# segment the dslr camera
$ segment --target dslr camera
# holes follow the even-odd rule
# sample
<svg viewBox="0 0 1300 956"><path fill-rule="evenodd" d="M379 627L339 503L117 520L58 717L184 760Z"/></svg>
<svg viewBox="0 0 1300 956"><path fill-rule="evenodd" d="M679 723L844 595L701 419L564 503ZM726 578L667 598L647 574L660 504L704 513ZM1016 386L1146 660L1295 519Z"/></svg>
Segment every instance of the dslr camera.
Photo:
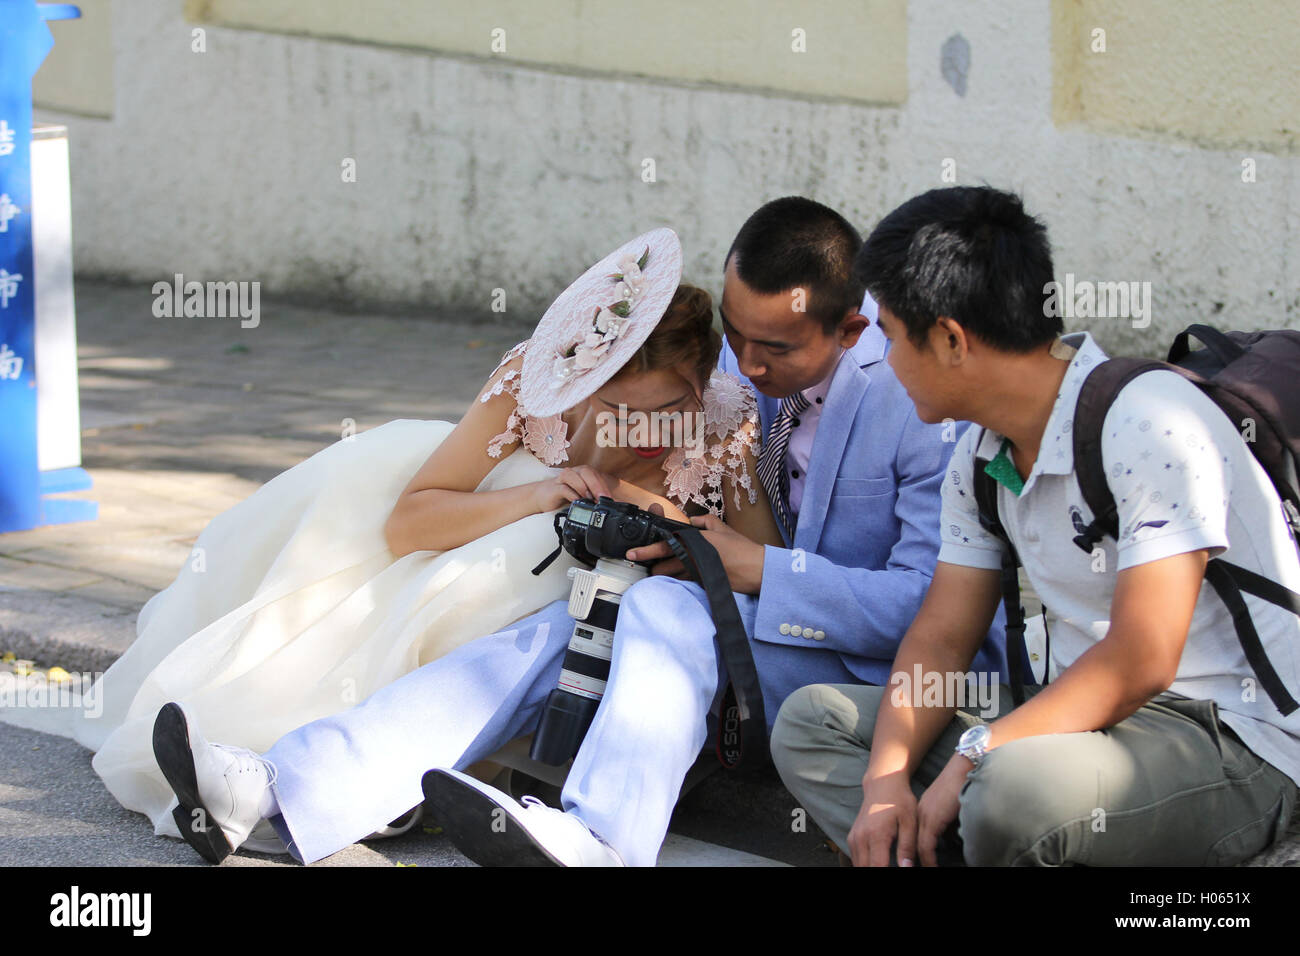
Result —
<svg viewBox="0 0 1300 956"><path fill-rule="evenodd" d="M593 569L570 568L568 575L572 581L568 610L575 623L556 688L549 695L529 753L533 759L552 765L560 765L575 755L603 697L611 666L614 632L621 597L632 584L647 576L650 562L631 562L624 557L629 550L665 539L674 545L675 554L680 547L672 537L676 531L694 526L647 512L632 504L602 496L598 500L578 499L556 515L555 526L561 548Z"/></svg>

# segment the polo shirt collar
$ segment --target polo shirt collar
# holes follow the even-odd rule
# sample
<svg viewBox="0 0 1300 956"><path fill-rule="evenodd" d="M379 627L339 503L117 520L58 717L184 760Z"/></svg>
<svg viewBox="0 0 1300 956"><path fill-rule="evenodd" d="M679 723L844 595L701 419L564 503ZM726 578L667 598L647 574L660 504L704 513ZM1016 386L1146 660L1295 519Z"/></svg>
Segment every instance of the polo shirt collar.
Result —
<svg viewBox="0 0 1300 956"><path fill-rule="evenodd" d="M1074 469L1072 432L1076 405L1084 380L1098 364L1107 360L1107 356L1086 331L1066 334L1058 338L1051 349L1054 357L1071 359L1062 381L1051 413L1044 430L1037 460L1025 482L1022 494L1030 489L1038 474L1069 475ZM992 461L1001 449L1005 437L986 428L976 451L977 457Z"/></svg>

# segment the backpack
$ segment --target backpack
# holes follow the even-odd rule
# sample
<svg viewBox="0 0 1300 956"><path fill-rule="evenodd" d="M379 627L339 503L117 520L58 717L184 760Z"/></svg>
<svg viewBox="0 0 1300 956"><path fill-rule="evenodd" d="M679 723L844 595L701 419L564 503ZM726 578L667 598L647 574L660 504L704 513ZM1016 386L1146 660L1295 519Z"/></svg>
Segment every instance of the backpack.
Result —
<svg viewBox="0 0 1300 956"><path fill-rule="evenodd" d="M1276 489L1293 536L1300 548L1300 355L1300 331L1223 332L1204 325L1192 325L1175 337L1166 362L1118 357L1101 363L1088 374L1080 390L1073 426L1074 469L1084 500L1095 517L1088 526L1076 526L1075 544L1088 554L1104 536L1118 537L1118 509L1107 482L1100 450L1104 417L1120 390L1138 375L1155 370L1175 371L1197 386L1228 416L1238 430L1254 428L1247 444ZM1242 596L1242 591L1300 615L1300 594L1240 566L1215 557L1208 562L1205 577L1229 611L1244 655L1277 709L1285 716L1300 708L1269 661ZM1002 573L1002 591L1006 614L1008 672L1016 705L1023 703L1023 673L1028 660L1024 643L1024 613L1019 601L1018 558L997 514L997 481L984 472L988 461L977 458L974 478L981 525L1005 544ZM1190 338L1197 338L1205 347L1192 352Z"/></svg>

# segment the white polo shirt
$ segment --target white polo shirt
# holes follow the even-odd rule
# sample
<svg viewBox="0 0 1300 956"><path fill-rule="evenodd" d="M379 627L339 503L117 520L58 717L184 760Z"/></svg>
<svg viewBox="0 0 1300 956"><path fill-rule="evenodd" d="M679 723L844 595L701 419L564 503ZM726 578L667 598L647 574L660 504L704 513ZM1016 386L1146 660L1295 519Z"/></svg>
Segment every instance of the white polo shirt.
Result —
<svg viewBox="0 0 1300 956"><path fill-rule="evenodd" d="M1072 357L1043 435L1039 455L1019 494L999 482L999 517L1024 566L1026 575L1052 616L1051 660L1059 673L1107 634L1117 571L1200 548L1300 592L1300 559L1277 493L1230 419L1200 390L1174 372L1158 371L1140 375L1122 389L1105 417L1101 456L1118 509L1120 540L1102 539L1104 566L1072 540L1093 519L1075 479L1071 430L1079 391L1088 372L1107 357L1087 333L1073 333L1058 341L1055 354ZM1300 711L1281 716L1245 658L1229 614L1210 584L1203 582L1171 694L1216 701L1221 719L1257 754L1300 783ZM954 451L942 490L940 562L989 569L1000 568L1004 544L980 526L972 476L976 455L994 461L1004 443L1003 436L976 426L967 430ZM1243 593L1268 658L1293 696L1300 696L1300 616Z"/></svg>

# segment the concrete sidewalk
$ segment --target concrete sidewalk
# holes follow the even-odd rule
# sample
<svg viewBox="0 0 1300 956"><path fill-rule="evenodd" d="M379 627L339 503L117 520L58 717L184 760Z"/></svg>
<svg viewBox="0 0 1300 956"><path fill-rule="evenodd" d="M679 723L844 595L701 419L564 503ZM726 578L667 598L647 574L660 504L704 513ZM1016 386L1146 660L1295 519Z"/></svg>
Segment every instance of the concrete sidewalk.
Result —
<svg viewBox="0 0 1300 956"><path fill-rule="evenodd" d="M61 667L70 672L103 672L135 638L135 617L148 598L171 583L205 524L271 478L341 438L346 427L360 431L400 418L457 420L505 351L529 333L532 327L438 315L407 317L332 314L318 309L264 302L259 326L244 330L238 318L154 318L149 287L77 283L83 463L94 479L93 489L77 495L99 502L99 520L0 535L0 651L0 669ZM755 781L714 774L683 799L673 820L673 832L705 844L674 843L680 862L699 857L713 843L800 865L832 865L811 820L806 832L792 832L793 800L771 773ZM1300 865L1300 815L1287 840L1253 862L1263 865ZM106 818L132 818L152 840L145 818L121 810L86 766L84 786L97 788ZM0 733L0 754L21 752L29 738ZM171 861L166 852L139 856L140 863ZM7 830L5 803L0 799L0 831ZM58 752L81 750L66 740Z"/></svg>

